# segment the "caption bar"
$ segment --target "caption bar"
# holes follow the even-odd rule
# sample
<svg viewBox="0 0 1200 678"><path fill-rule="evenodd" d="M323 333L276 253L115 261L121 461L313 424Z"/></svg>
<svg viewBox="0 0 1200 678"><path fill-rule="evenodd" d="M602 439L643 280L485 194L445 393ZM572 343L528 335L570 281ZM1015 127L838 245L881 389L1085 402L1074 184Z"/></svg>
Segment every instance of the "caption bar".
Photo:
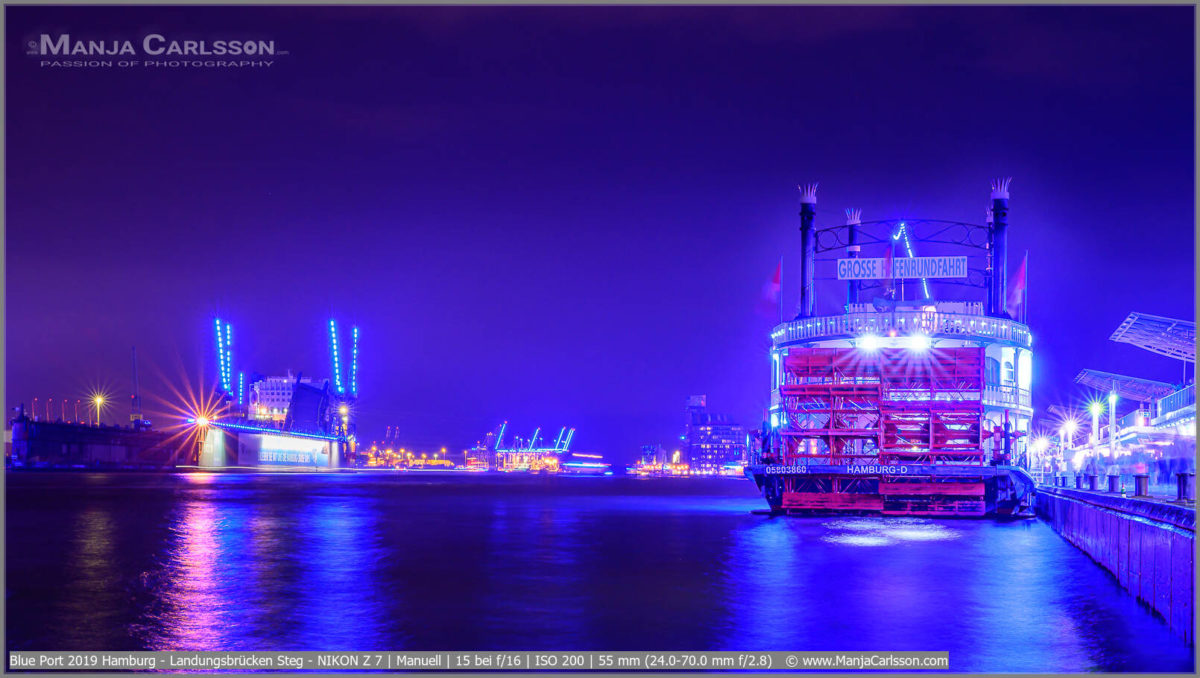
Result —
<svg viewBox="0 0 1200 678"><path fill-rule="evenodd" d="M479 671L495 670L600 671L626 670L633 671L662 670L688 671L753 670L920 670L945 670L949 668L948 652L546 652L332 652L310 651L288 652L158 652L154 651L126 652L12 651L9 655L9 670L47 671L144 670L188 671L305 670L350 671L410 670Z"/></svg>

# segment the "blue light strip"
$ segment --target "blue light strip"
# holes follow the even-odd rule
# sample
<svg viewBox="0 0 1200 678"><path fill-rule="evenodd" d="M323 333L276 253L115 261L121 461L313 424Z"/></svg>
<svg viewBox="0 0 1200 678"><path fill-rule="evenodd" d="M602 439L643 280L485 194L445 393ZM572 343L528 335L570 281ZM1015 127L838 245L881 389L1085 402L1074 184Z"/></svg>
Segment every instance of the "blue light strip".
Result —
<svg viewBox="0 0 1200 678"><path fill-rule="evenodd" d="M904 243L908 258L914 258L914 253L905 223L901 223L900 231L898 235L902 235L904 239ZM930 293L927 278L921 278L921 282L923 291L924 299L929 301L930 297Z"/></svg>
<svg viewBox="0 0 1200 678"><path fill-rule="evenodd" d="M244 400L245 382L245 372L239 372L238 387L238 393L237 402L239 406L243 405Z"/></svg>
<svg viewBox="0 0 1200 678"><path fill-rule="evenodd" d="M331 351L332 359L333 378L336 392L340 394L345 392L342 383L340 369L340 360L338 350L338 343L336 326L335 321L331 319L330 324Z"/></svg>
<svg viewBox="0 0 1200 678"><path fill-rule="evenodd" d="M563 466L570 467L595 468L601 468L608 467L611 465L604 463L582 462L568 462L563 464Z"/></svg>
<svg viewBox="0 0 1200 678"><path fill-rule="evenodd" d="M296 437L332 441L336 441L341 439L337 436L286 431L270 428L264 428L226 422L213 421L209 425L225 430L229 430L245 432L284 436L285 437ZM195 423L193 419L188 419L188 423Z"/></svg>
<svg viewBox="0 0 1200 678"><path fill-rule="evenodd" d="M226 343L225 380L225 390L232 393L232 367L233 361L231 345L232 345L232 325L226 322L226 334L225 339Z"/></svg>
<svg viewBox="0 0 1200 678"><path fill-rule="evenodd" d="M219 318L215 318L216 329L217 351L219 374L219 382L222 388L225 388L225 344L222 329L222 324Z"/></svg>
<svg viewBox="0 0 1200 678"><path fill-rule="evenodd" d="M352 363L350 376L351 394L356 397L357 395L357 358L358 352L357 348L358 338L358 328L356 326L352 328Z"/></svg>
<svg viewBox="0 0 1200 678"><path fill-rule="evenodd" d="M496 441L495 450L499 450L507 423L506 420L502 425L501 429Z"/></svg>

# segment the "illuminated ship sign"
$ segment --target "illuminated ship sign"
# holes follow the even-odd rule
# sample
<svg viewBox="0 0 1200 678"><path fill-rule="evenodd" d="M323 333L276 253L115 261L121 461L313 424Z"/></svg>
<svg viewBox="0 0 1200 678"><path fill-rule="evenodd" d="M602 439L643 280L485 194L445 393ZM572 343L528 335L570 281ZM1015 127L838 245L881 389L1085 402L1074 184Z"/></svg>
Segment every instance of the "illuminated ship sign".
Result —
<svg viewBox="0 0 1200 678"><path fill-rule="evenodd" d="M889 273L887 258L843 258L837 260L837 280L909 279L926 278L966 278L968 274L968 258L964 256L930 256L928 257L897 257L891 263Z"/></svg>
<svg viewBox="0 0 1200 678"><path fill-rule="evenodd" d="M238 464L244 466L291 466L324 468L330 466L331 441L317 438L298 437L286 435L260 434L243 434L237 436L237 454Z"/></svg>

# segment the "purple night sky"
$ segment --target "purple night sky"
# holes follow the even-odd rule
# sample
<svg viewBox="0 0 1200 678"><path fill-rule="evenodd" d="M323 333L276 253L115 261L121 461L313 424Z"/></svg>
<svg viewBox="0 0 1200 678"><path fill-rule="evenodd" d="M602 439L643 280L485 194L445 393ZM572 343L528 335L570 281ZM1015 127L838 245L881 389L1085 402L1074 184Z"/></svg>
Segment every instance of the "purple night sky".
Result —
<svg viewBox="0 0 1200 678"><path fill-rule="evenodd" d="M161 422L167 382L215 380L211 318L216 312L234 324L236 362L247 371L329 376L326 325L331 317L361 326L359 437L370 441L395 424L409 446L463 448L505 419L520 433L577 426L576 447L628 461L641 443L669 442L682 431L685 397L706 392L710 406L756 426L767 401L770 320L755 313L761 290L781 254L798 262L798 182L819 181L817 225L841 224L843 207L862 207L865 219L922 217L982 223L992 176L1012 175L1010 268L1030 251L1030 321L1035 337L1035 407L1082 402L1072 378L1085 367L1179 382L1180 363L1107 339L1129 311L1194 318L1194 8L667 8L9 8L7 21L7 404L81 396L101 385L119 400L106 419L128 422L129 346L138 346L146 406ZM149 32L180 39L264 38L289 51L266 70L49 69L24 52L26 43L44 32L139 42ZM784 268L785 303L796 308L795 269Z"/></svg>

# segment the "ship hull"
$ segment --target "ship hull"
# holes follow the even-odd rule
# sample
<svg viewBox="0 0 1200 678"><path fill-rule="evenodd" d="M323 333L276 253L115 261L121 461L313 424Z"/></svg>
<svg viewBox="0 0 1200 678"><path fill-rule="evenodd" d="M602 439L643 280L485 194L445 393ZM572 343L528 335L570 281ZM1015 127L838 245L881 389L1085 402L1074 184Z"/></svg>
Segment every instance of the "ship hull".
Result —
<svg viewBox="0 0 1200 678"><path fill-rule="evenodd" d="M1028 515L1037 484L1022 469L1006 466L969 466L898 464L884 466L867 464L843 465L804 464L800 465L754 465L746 467L745 476L754 481L773 514L807 515L842 514L948 517L999 517Z"/></svg>

